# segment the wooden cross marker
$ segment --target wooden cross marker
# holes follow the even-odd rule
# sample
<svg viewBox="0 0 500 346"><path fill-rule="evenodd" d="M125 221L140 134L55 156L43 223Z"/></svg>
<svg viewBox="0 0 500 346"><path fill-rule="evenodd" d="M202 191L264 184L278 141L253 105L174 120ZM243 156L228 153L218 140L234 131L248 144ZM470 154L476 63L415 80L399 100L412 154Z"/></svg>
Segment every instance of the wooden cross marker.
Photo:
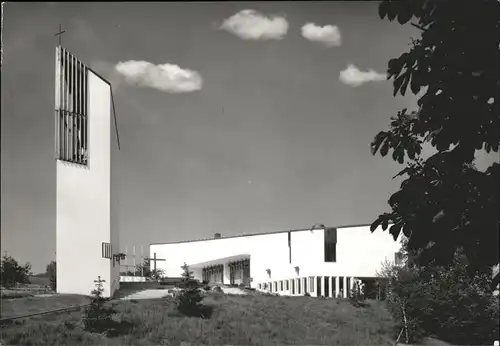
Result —
<svg viewBox="0 0 500 346"><path fill-rule="evenodd" d="M156 257L156 253L155 252L153 258L146 257L145 260L148 260L151 265L151 261L155 262L154 263L154 270L158 269L157 268L156 263L158 261L166 261L166 259L159 259Z"/></svg>
<svg viewBox="0 0 500 346"><path fill-rule="evenodd" d="M59 26L59 32L53 35L56 36L57 36L59 40L59 46L60 46L62 42L61 43L62 39L62 34L63 34L67 31L63 30L62 31L62 27L60 23Z"/></svg>

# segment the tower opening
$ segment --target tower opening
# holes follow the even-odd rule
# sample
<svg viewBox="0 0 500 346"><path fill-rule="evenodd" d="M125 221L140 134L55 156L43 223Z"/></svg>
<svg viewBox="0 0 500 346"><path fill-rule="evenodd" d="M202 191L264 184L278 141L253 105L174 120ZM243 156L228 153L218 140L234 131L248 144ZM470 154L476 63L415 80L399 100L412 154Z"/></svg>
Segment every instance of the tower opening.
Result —
<svg viewBox="0 0 500 346"><path fill-rule="evenodd" d="M74 56L60 46L57 48L56 71L56 107L55 111L56 141L56 159L85 166L88 163L88 68Z"/></svg>

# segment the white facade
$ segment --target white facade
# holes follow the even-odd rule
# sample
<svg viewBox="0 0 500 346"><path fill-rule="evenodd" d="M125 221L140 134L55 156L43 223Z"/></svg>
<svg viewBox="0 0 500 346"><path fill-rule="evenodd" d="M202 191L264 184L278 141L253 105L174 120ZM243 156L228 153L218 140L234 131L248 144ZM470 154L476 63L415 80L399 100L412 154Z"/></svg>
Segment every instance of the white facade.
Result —
<svg viewBox="0 0 500 346"><path fill-rule="evenodd" d="M356 278L374 278L385 260L394 261L395 255L401 248L399 240L395 241L388 231L384 231L380 228L371 233L368 226L338 227L336 233L336 262L325 262L325 229L302 230L194 241L150 245L150 257L156 256L167 261L158 262L157 267L163 269L167 277L180 277L182 272L181 266L186 262L196 279L203 280L202 269L214 265L223 265L223 284L229 284L229 263L245 259L250 259L250 287L287 295L302 295L306 292L313 296L319 295L332 297L341 294L347 296L347 286L352 286ZM299 290L297 280L302 279ZM292 293L292 283L293 279L295 288ZM304 289L304 283L308 289Z"/></svg>
<svg viewBox="0 0 500 346"><path fill-rule="evenodd" d="M56 55L56 131L57 179L57 219L56 223L57 261L57 293L64 293L89 295L95 287L95 281L99 277L103 280L104 296L109 297L119 288L119 264L113 260L112 254L118 252L119 243L116 213L117 201L114 191L115 181L112 185L111 158L116 150L116 142L112 144L114 131L111 112L111 85L62 48L57 46ZM71 137L73 147L67 147L67 142L58 146L62 132L70 130L60 129L66 125L65 121L57 121L59 114L85 114L87 118L86 124L79 120L78 128L74 124L73 133L78 133L78 137ZM61 159L61 151L74 149L73 156L77 151L82 157L84 150L77 149L76 141L83 137L82 131L86 131L86 143L85 164ZM106 259L103 255L103 242L111 245ZM70 76L68 80L63 79L62 74Z"/></svg>

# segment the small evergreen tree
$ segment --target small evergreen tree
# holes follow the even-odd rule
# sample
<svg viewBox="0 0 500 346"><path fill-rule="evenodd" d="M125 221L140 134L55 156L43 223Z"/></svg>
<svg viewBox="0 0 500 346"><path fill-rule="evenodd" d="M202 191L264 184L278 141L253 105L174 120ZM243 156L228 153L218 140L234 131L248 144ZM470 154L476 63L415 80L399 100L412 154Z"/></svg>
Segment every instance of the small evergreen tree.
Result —
<svg viewBox="0 0 500 346"><path fill-rule="evenodd" d="M177 307L178 311L187 316L198 317L202 316L202 306L201 302L203 299L197 283L194 279L192 273L186 263L181 267L183 270L182 277L181 292L177 298Z"/></svg>
<svg viewBox="0 0 500 346"><path fill-rule="evenodd" d="M91 293L91 301L90 305L86 309L83 321L85 330L92 332L102 332L110 329L112 320L112 316L115 312L113 308L105 305L108 299L103 297L103 284L106 280L102 280L98 275L98 279L94 281L96 287Z"/></svg>

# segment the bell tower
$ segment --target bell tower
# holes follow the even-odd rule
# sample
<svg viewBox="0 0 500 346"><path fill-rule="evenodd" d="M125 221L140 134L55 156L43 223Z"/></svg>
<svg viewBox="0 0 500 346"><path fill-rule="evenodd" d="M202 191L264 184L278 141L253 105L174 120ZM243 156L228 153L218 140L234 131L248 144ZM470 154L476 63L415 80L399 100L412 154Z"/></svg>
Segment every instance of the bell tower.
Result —
<svg viewBox="0 0 500 346"><path fill-rule="evenodd" d="M113 256L119 252L119 231L117 221L117 200L114 186L111 161L116 155L118 148L112 143L115 136L118 141L118 133L112 130L112 85L59 44L56 48L55 83L55 148L57 183L56 231L57 281L57 292L88 295L95 288L94 283L98 276L105 280L104 287L104 295L110 297L119 287L119 265Z"/></svg>

